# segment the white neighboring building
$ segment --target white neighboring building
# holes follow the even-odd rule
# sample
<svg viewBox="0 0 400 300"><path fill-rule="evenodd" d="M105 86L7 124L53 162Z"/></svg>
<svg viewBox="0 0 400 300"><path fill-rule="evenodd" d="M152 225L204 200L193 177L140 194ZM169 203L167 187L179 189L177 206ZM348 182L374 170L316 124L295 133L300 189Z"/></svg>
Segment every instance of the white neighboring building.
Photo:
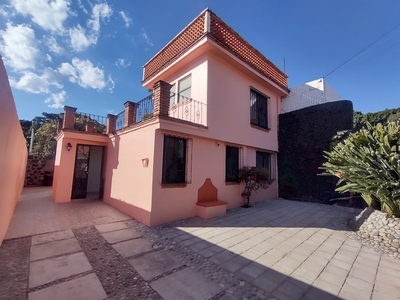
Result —
<svg viewBox="0 0 400 300"><path fill-rule="evenodd" d="M282 101L281 113L287 113L291 111L298 110L303 108L328 102L331 102L343 100L335 90L322 78L316 80L294 87L289 89L290 91L289 95Z"/></svg>

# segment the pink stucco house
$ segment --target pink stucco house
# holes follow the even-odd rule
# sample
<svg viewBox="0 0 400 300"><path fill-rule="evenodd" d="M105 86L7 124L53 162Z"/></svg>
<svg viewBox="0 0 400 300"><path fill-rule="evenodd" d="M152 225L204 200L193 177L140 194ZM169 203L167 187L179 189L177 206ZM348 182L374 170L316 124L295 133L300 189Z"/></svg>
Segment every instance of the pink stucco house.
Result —
<svg viewBox="0 0 400 300"><path fill-rule="evenodd" d="M278 193L277 178L277 153L278 149L277 128L282 99L288 94L287 76L210 10L206 9L143 66L143 86L153 90L153 94L137 103L127 102L123 113L117 116L108 115L106 134L93 133L89 125L86 132L73 131L75 108L65 107L64 119L57 138L57 151L52 195L56 202L68 202L72 199L94 195L145 224L151 226L198 215L205 218L223 214L228 209L240 206L242 202L241 193L244 187L237 182L237 170L244 165L266 167L275 180L268 189L259 191L251 197L253 201L276 198Z"/></svg>

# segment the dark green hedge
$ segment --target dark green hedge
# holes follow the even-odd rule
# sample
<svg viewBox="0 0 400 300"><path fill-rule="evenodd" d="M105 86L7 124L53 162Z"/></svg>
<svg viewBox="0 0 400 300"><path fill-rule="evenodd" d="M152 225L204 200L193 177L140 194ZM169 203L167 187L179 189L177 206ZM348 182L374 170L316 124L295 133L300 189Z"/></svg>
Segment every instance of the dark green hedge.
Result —
<svg viewBox="0 0 400 300"><path fill-rule="evenodd" d="M332 138L339 131L353 128L353 107L351 101L344 100L322 104L279 115L279 131L278 135L279 145L278 163L279 193L280 197L286 198L321 202L325 202L334 197L335 193L336 179L330 176L316 176L322 172L318 169L325 160L323 156L323 151L329 151Z"/></svg>

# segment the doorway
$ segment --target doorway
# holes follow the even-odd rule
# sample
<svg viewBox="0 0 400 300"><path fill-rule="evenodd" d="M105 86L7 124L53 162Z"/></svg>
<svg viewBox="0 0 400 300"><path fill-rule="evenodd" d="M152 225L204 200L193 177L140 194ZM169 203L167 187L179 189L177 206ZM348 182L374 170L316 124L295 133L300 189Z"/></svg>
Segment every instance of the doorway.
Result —
<svg viewBox="0 0 400 300"><path fill-rule="evenodd" d="M78 144L76 154L74 174L73 185L71 197L73 199L80 199L84 198L97 199L101 199L103 195L103 186L102 171L104 150L103 146L84 145Z"/></svg>

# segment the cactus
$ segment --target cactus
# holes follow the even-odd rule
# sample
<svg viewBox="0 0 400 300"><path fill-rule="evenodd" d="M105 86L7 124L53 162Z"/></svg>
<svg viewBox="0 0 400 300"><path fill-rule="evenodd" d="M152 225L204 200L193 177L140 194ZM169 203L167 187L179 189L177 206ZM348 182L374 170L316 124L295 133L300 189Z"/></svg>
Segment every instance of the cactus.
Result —
<svg viewBox="0 0 400 300"><path fill-rule="evenodd" d="M379 124L375 126L367 123L366 127L355 133L351 133L345 140L339 143L329 152L325 152L326 161L321 168L326 171L321 175L326 175L337 176L339 179L337 183L338 187L335 191L342 192L353 192L360 193L367 205L377 207L376 200L386 212L400 218L400 121L386 123L385 125Z"/></svg>

